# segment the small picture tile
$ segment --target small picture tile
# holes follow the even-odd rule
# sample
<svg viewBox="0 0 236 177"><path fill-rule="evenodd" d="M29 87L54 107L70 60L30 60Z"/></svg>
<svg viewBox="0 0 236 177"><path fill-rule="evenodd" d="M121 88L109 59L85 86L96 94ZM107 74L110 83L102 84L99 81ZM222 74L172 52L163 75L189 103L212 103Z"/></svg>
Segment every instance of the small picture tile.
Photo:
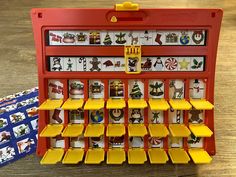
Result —
<svg viewBox="0 0 236 177"><path fill-rule="evenodd" d="M164 71L165 69L165 60L164 59L166 58L162 57L152 57L153 59L152 71Z"/></svg>
<svg viewBox="0 0 236 177"><path fill-rule="evenodd" d="M183 111L181 110L175 110L171 108L169 111L169 123L175 123L179 124L183 123Z"/></svg>
<svg viewBox="0 0 236 177"><path fill-rule="evenodd" d="M4 144L12 140L11 133L8 131L1 131L0 134L0 145Z"/></svg>
<svg viewBox="0 0 236 177"><path fill-rule="evenodd" d="M129 147L132 148L143 148L144 146L144 142L143 137L129 137Z"/></svg>
<svg viewBox="0 0 236 177"><path fill-rule="evenodd" d="M120 136L122 137L109 137L109 147L112 148L123 148L124 146L124 136Z"/></svg>
<svg viewBox="0 0 236 177"><path fill-rule="evenodd" d="M99 123L104 123L104 110L102 109L98 110L90 110L89 113L89 122L92 123L96 123L94 124Z"/></svg>
<svg viewBox="0 0 236 177"><path fill-rule="evenodd" d="M128 36L129 32L127 31L115 31L113 32L114 36L114 41L115 41L114 45L127 45L128 43L128 38L129 38Z"/></svg>
<svg viewBox="0 0 236 177"><path fill-rule="evenodd" d="M169 136L168 141L169 139L169 147L174 148L182 148L183 146L183 138L179 137L177 137Z"/></svg>
<svg viewBox="0 0 236 177"><path fill-rule="evenodd" d="M78 136L80 137L74 137L70 139L70 145L71 147L80 148L84 148L85 147L84 144L84 137L82 136Z"/></svg>
<svg viewBox="0 0 236 177"><path fill-rule="evenodd" d="M49 98L54 99L62 99L64 97L63 92L63 83L61 81L57 80L48 80L48 94Z"/></svg>
<svg viewBox="0 0 236 177"><path fill-rule="evenodd" d="M193 136L195 135L191 133L191 134L188 138L188 146L191 148L203 148L203 140L204 138Z"/></svg>
<svg viewBox="0 0 236 177"><path fill-rule="evenodd" d="M164 122L164 115L163 111L158 111L160 110L156 111L149 109L148 117L149 119L149 123L154 124L159 124Z"/></svg>
<svg viewBox="0 0 236 177"><path fill-rule="evenodd" d="M129 80L128 90L129 98L136 99L144 98L144 83L140 80Z"/></svg>
<svg viewBox="0 0 236 177"><path fill-rule="evenodd" d="M114 33L109 31L102 31L101 34L101 44L107 46L114 45L115 44L114 39Z"/></svg>
<svg viewBox="0 0 236 177"><path fill-rule="evenodd" d="M84 113L83 109L79 109L75 110L70 110L69 113L69 122L72 123L84 123Z"/></svg>
<svg viewBox="0 0 236 177"><path fill-rule="evenodd" d="M153 42L152 40L153 45L166 45L165 36L165 32L163 31L154 31L152 32L152 36Z"/></svg>
<svg viewBox="0 0 236 177"><path fill-rule="evenodd" d="M89 57L77 57L79 58L75 58L76 62L76 71L80 71L85 72L90 69L88 69L89 61Z"/></svg>
<svg viewBox="0 0 236 177"><path fill-rule="evenodd" d="M144 30L146 31L140 31L139 37L140 39L140 44L143 45L152 45L153 43L153 31L149 30Z"/></svg>
<svg viewBox="0 0 236 177"><path fill-rule="evenodd" d="M197 79L192 79L194 80L190 80L190 97L196 99L206 98L205 97L205 85L206 85L204 81L205 80Z"/></svg>
<svg viewBox="0 0 236 177"><path fill-rule="evenodd" d="M87 31L77 31L75 32L76 40L76 45L89 45L89 32Z"/></svg>
<svg viewBox="0 0 236 177"><path fill-rule="evenodd" d="M182 31L181 30L180 35L179 41L180 39L179 43L180 41L180 45L191 45L191 38L190 37L191 33L190 35L189 31Z"/></svg>
<svg viewBox="0 0 236 177"><path fill-rule="evenodd" d="M76 71L77 67L76 65L77 61L76 63L76 58L68 57L64 57L63 62L64 60L64 71L69 71L67 72Z"/></svg>
<svg viewBox="0 0 236 177"><path fill-rule="evenodd" d="M74 31L63 31L62 40L62 44L65 45L75 45L76 43L76 35Z"/></svg>
<svg viewBox="0 0 236 177"><path fill-rule="evenodd" d="M63 40L63 31L49 31L48 36L49 34L49 45L62 45L63 43L62 38Z"/></svg>
<svg viewBox="0 0 236 177"><path fill-rule="evenodd" d="M163 57L164 63L163 61L164 65L165 71L177 71L178 69L178 59L175 57Z"/></svg>
<svg viewBox="0 0 236 177"><path fill-rule="evenodd" d="M148 139L149 147L154 148L162 148L163 146L163 138L159 137L153 137L149 136Z"/></svg>
<svg viewBox="0 0 236 177"><path fill-rule="evenodd" d="M89 80L89 98L104 98L104 83L100 80Z"/></svg>
<svg viewBox="0 0 236 177"><path fill-rule="evenodd" d="M129 109L129 123L136 124L143 123L144 121L144 114L143 109Z"/></svg>
<svg viewBox="0 0 236 177"><path fill-rule="evenodd" d="M36 142L35 143L34 139L28 138L26 138L22 140L17 142L16 145L17 143L17 147L19 154L25 153L29 152L33 147L34 149L33 145L34 146Z"/></svg>
<svg viewBox="0 0 236 177"><path fill-rule="evenodd" d="M125 61L123 57L115 57L114 60L114 71L125 71Z"/></svg>
<svg viewBox="0 0 236 177"><path fill-rule="evenodd" d="M62 108L59 108L55 109L51 111L49 111L50 121L50 123L57 124L63 124L64 122L64 110L60 109Z"/></svg>
<svg viewBox="0 0 236 177"><path fill-rule="evenodd" d="M69 80L68 86L69 90L69 97L75 99L85 98L84 97L84 83L79 80Z"/></svg>
<svg viewBox="0 0 236 177"><path fill-rule="evenodd" d="M192 43L190 44L195 45L205 45L206 37L206 31L204 30L195 30L191 31L191 41Z"/></svg>
<svg viewBox="0 0 236 177"><path fill-rule="evenodd" d="M88 66L87 71L93 72L96 71L98 72L101 71L102 67L102 62L101 57L87 57L87 62L88 60L87 65Z"/></svg>
<svg viewBox="0 0 236 177"><path fill-rule="evenodd" d="M11 123L15 124L16 123L23 121L26 117L24 113L22 112L18 112L13 114L12 114L9 116L10 118Z"/></svg>
<svg viewBox="0 0 236 177"><path fill-rule="evenodd" d="M191 60L191 71L204 71L204 67L205 63L204 61L204 57L192 57Z"/></svg>
<svg viewBox="0 0 236 177"><path fill-rule="evenodd" d="M104 148L104 137L102 136L98 137L91 137L89 142L90 144L89 143L90 147L95 148Z"/></svg>
<svg viewBox="0 0 236 177"><path fill-rule="evenodd" d="M184 97L184 81L182 80L170 80L169 87L169 95L170 99L183 99Z"/></svg>
<svg viewBox="0 0 236 177"><path fill-rule="evenodd" d="M164 98L164 82L161 80L149 80L149 98Z"/></svg>
<svg viewBox="0 0 236 177"><path fill-rule="evenodd" d="M190 57L179 57L177 58L178 62L178 71L190 71L191 59Z"/></svg>
<svg viewBox="0 0 236 177"><path fill-rule="evenodd" d="M64 138L60 135L57 136L52 138L51 139L50 144L51 142L51 147L58 148L65 148L65 143Z"/></svg>
<svg viewBox="0 0 236 177"><path fill-rule="evenodd" d="M112 98L124 98L125 91L125 87L124 83L120 80L109 80L109 97Z"/></svg>
<svg viewBox="0 0 236 177"><path fill-rule="evenodd" d="M202 110L197 110L193 108L194 109L189 110L189 123L196 124L200 124L204 122L204 111Z"/></svg>
<svg viewBox="0 0 236 177"><path fill-rule="evenodd" d="M112 123L124 123L124 109L110 109L109 112L109 122Z"/></svg>
<svg viewBox="0 0 236 177"><path fill-rule="evenodd" d="M56 72L60 71L64 71L64 57L51 57L49 58L50 62L50 71Z"/></svg>
<svg viewBox="0 0 236 177"><path fill-rule="evenodd" d="M126 34L128 35L127 40L126 46L127 45L139 45L140 43L140 36L139 38L140 32L138 31L130 31Z"/></svg>
<svg viewBox="0 0 236 177"><path fill-rule="evenodd" d="M153 61L154 61L152 57L142 57L141 64L141 70L144 71L152 71Z"/></svg>
<svg viewBox="0 0 236 177"><path fill-rule="evenodd" d="M92 45L101 45L101 32L99 31L90 31L89 34L89 44Z"/></svg>
<svg viewBox="0 0 236 177"><path fill-rule="evenodd" d="M103 57L102 59L101 57L101 62L102 68L101 66L101 71L114 71L115 70L114 63L115 65L115 61L113 57Z"/></svg>
<svg viewBox="0 0 236 177"><path fill-rule="evenodd" d="M5 163L3 162L7 162L15 158L16 157L16 153L14 148L11 146L5 146L7 147L0 148L1 155L0 158L0 164Z"/></svg>
<svg viewBox="0 0 236 177"><path fill-rule="evenodd" d="M30 129L28 124L21 124L15 127L13 127L13 131L14 135L16 138L26 135L30 133Z"/></svg>
<svg viewBox="0 0 236 177"><path fill-rule="evenodd" d="M179 39L180 37L180 32L176 31L165 31L164 35L163 33L165 39L163 40L166 46L167 45L180 45Z"/></svg>

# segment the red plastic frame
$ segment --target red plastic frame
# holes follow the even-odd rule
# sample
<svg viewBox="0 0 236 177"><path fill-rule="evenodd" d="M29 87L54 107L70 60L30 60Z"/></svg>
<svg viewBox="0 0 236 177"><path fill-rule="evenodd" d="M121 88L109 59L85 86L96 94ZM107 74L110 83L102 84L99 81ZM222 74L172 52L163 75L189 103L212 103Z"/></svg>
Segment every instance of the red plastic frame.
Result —
<svg viewBox="0 0 236 177"><path fill-rule="evenodd" d="M68 98L67 89L67 79L73 79L78 78L83 80L86 87L87 79L103 79L107 88L107 79L112 79L116 78L123 79L127 86L128 79L144 79L144 85L148 89L148 84L146 79L152 79L154 78L163 79L167 86L170 79L185 79L185 86L189 86L189 79L193 79L197 78L206 80L206 99L214 104L214 84L216 57L221 22L223 12L219 9L140 9L139 11L131 12L124 11L119 13L113 9L55 9L32 9L31 14L32 18L37 57L38 69L39 95L39 101L41 105L48 97L47 79L60 79L64 84L64 101ZM128 75L124 72L114 73L116 72L97 72L96 74L87 72L51 72L47 71L47 63L46 61L48 56L124 56L124 46L103 46L99 47L93 46L47 46L45 40L47 30L94 30L92 29L101 30L109 29L114 30L143 30L147 29L164 30L187 30L203 29L207 31L206 46L142 46L142 56L205 56L205 68L204 72L147 72L136 75ZM204 149L211 155L215 155L215 140L214 135L209 138L205 138L204 145ZM46 152L49 147L49 143L47 138L39 137L38 142L37 154L41 156ZM214 111L205 111L205 123L214 133ZM48 122L48 118L47 111L39 111L39 134ZM126 129L128 124L128 109L125 107L125 123ZM164 112L164 123L168 125L168 112ZM117 23L110 22L111 16L115 16L119 19ZM65 121L64 125L66 126L68 122L68 112L65 110ZM185 98L189 101L189 90L185 88ZM188 116L186 111L184 114L184 123L188 124ZM128 146L128 137L125 135L125 149L127 152ZM165 87L165 98L169 100L168 87ZM168 146L168 139L164 139L164 149L167 150ZM65 138L66 151L69 146L69 138ZM147 126L147 108L144 110L146 118L144 122ZM184 140L184 149L188 149L186 137ZM108 100L108 91L105 89L105 100ZM88 98L87 90L85 87L85 102ZM108 147L107 139L105 136L105 151ZM146 88L146 92L144 95L145 100L148 100L148 94ZM86 152L88 148L88 139L86 139L85 148ZM125 100L127 100L128 92L126 88ZM88 117L88 112L85 110L85 117ZM146 151L148 147L146 142L144 147ZM105 122L105 126L108 122L106 115ZM85 118L85 126L89 123Z"/></svg>

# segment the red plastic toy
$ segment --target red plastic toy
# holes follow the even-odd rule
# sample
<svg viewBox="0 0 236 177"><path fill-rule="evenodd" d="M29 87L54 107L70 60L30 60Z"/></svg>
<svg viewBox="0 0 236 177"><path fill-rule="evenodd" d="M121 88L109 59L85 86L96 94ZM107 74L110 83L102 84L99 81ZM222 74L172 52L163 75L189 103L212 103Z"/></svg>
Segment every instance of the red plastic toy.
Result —
<svg viewBox="0 0 236 177"><path fill-rule="evenodd" d="M187 164L192 159L194 163L210 163L215 152L214 123L214 81L217 47L223 10L217 9L139 9L139 5L126 2L118 5L111 9L32 9L31 14L32 18L38 65L39 97L40 104L39 111L39 133L37 155L43 156L41 164L54 164L60 161L65 164L76 164L83 160L87 164L98 164L106 158L106 164L122 164L128 156L128 164L142 164L147 160L147 155L151 164L165 164L169 159L174 163Z"/></svg>

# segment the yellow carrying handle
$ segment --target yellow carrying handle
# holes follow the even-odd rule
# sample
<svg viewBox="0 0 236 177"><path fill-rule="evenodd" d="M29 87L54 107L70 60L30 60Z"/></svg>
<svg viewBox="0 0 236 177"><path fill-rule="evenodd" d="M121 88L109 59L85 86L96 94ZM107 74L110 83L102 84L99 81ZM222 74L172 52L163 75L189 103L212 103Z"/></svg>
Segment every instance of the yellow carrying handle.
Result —
<svg viewBox="0 0 236 177"><path fill-rule="evenodd" d="M139 9L139 4L134 3L130 2L125 2L122 4L116 4L115 6L115 10L118 11L138 11Z"/></svg>

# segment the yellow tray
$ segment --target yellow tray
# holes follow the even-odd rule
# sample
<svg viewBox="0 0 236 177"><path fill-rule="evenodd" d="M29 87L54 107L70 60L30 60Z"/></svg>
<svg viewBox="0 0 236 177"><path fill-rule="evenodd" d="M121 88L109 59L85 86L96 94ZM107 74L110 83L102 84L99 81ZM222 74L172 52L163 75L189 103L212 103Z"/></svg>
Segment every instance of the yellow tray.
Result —
<svg viewBox="0 0 236 177"><path fill-rule="evenodd" d="M190 159L187 153L184 149L180 148L172 148L168 150L169 155L171 160L172 160L172 163L177 164L187 164L190 160Z"/></svg>
<svg viewBox="0 0 236 177"><path fill-rule="evenodd" d="M84 149L74 148L70 148L66 153L62 161L63 164L77 164L83 160L84 153Z"/></svg>
<svg viewBox="0 0 236 177"><path fill-rule="evenodd" d="M169 135L169 131L168 130L164 124L149 124L148 128L149 130L150 136L153 137L167 137L165 136Z"/></svg>
<svg viewBox="0 0 236 177"><path fill-rule="evenodd" d="M48 124L42 131L40 134L40 137L54 137L61 134L61 133L63 129L63 124Z"/></svg>
<svg viewBox="0 0 236 177"><path fill-rule="evenodd" d="M89 124L86 128L85 130L84 137L99 137L104 134L104 125L102 124Z"/></svg>
<svg viewBox="0 0 236 177"><path fill-rule="evenodd" d="M76 110L80 108L82 108L84 101L83 99L74 99L68 98L64 103L61 108L65 110Z"/></svg>
<svg viewBox="0 0 236 177"><path fill-rule="evenodd" d="M193 106L195 109L200 110L212 110L214 107L214 105L210 103L211 102L204 100L206 99L191 99L190 102Z"/></svg>
<svg viewBox="0 0 236 177"><path fill-rule="evenodd" d="M116 149L109 149L107 153L107 164L121 164L125 161L126 157L124 149L118 148L114 148Z"/></svg>
<svg viewBox="0 0 236 177"><path fill-rule="evenodd" d="M143 137L144 136L147 134L147 130L144 124L129 124L128 127L128 134L129 136L133 136L134 137L139 136Z"/></svg>
<svg viewBox="0 0 236 177"><path fill-rule="evenodd" d="M164 149L158 148L152 148L148 150L148 154L149 158L151 164L163 164L167 163L168 159L168 157Z"/></svg>
<svg viewBox="0 0 236 177"><path fill-rule="evenodd" d="M126 103L125 103L124 99L110 99L112 98L108 99L106 106L107 109L124 109L122 108L126 107Z"/></svg>
<svg viewBox="0 0 236 177"><path fill-rule="evenodd" d="M84 125L82 124L68 124L67 126L62 133L62 137L77 137L81 135L83 131L84 127Z"/></svg>
<svg viewBox="0 0 236 177"><path fill-rule="evenodd" d="M103 160L104 162L104 158L105 152L104 154L104 149L89 149L86 154L86 155L84 163L87 164L100 164Z"/></svg>
<svg viewBox="0 0 236 177"><path fill-rule="evenodd" d="M147 107L148 106L145 100L143 99L129 99L128 102L128 108L133 109L143 109Z"/></svg>
<svg viewBox="0 0 236 177"><path fill-rule="evenodd" d="M190 155L192 159L195 164L201 164L210 163L212 160L211 156L203 149L198 148L194 149L193 148L188 150L189 154Z"/></svg>
<svg viewBox="0 0 236 177"><path fill-rule="evenodd" d="M85 104L84 109L85 110L98 110L104 108L104 100L102 99L88 99Z"/></svg>
<svg viewBox="0 0 236 177"><path fill-rule="evenodd" d="M108 124L107 129L106 136L111 137L120 137L125 134L125 129L124 124Z"/></svg>
<svg viewBox="0 0 236 177"><path fill-rule="evenodd" d="M41 110L53 110L61 107L61 106L63 102L63 100L61 99L55 100L57 99L48 99L42 103L39 107L38 109Z"/></svg>
<svg viewBox="0 0 236 177"><path fill-rule="evenodd" d="M172 136L175 137L188 137L191 133L187 127L183 124L169 124L169 130Z"/></svg>
<svg viewBox="0 0 236 177"><path fill-rule="evenodd" d="M184 99L170 99L169 104L170 102L171 107L176 110L189 110L193 107L192 106L189 102Z"/></svg>
<svg viewBox="0 0 236 177"><path fill-rule="evenodd" d="M131 164L144 164L145 162L146 160L147 162L146 151L145 153L144 149L139 148L135 148L133 149L129 149L128 152L128 163Z"/></svg>
<svg viewBox="0 0 236 177"><path fill-rule="evenodd" d="M170 105L168 103L165 99L149 99L149 105L151 110L161 110L165 111L169 109L170 107Z"/></svg>
<svg viewBox="0 0 236 177"><path fill-rule="evenodd" d="M190 124L189 127L190 131L197 137L211 137L213 133L206 125L202 124Z"/></svg>
<svg viewBox="0 0 236 177"><path fill-rule="evenodd" d="M40 162L40 164L44 165L49 164L55 164L61 161L64 154L64 149L60 148L54 148L52 149L48 149L48 150L44 155Z"/></svg>

